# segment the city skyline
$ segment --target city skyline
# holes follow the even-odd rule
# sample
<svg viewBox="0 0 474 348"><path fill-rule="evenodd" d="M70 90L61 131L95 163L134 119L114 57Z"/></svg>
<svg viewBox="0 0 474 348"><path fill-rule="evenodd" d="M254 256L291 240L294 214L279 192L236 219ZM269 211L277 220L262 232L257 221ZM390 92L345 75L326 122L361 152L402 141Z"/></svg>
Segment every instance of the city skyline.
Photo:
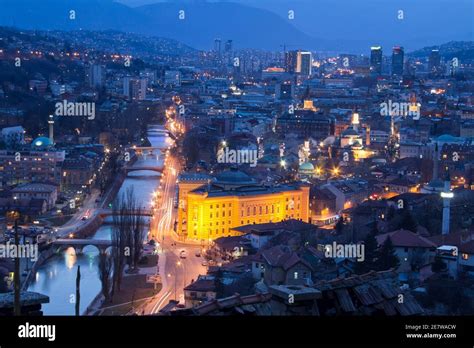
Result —
<svg viewBox="0 0 474 348"><path fill-rule="evenodd" d="M472 341L469 325L474 311L474 45L470 2L387 0L260 0L185 0L179 1L113 0L0 0L0 344L51 343L63 344L180 343L222 345L216 331L257 344L296 343L445 343L451 346ZM317 331L305 332L303 321Z"/></svg>

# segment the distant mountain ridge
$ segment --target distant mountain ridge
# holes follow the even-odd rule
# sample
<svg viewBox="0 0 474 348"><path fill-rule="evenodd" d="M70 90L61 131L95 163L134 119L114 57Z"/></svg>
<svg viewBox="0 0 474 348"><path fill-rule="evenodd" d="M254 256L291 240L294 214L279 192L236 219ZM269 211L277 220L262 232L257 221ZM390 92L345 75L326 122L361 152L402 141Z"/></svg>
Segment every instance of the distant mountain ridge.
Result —
<svg viewBox="0 0 474 348"><path fill-rule="evenodd" d="M177 40L197 49L211 49L214 38L232 39L237 48L249 48L278 49L281 44L288 42L296 42L317 48L324 41L315 39L303 33L273 13L268 11L232 3L183 2L171 3L160 3L132 8L110 0L41 0L0 0L0 25L28 29L53 30L105 30L110 29L169 38ZM68 19L71 10L75 11L75 20ZM184 19L179 18L180 11L184 11Z"/></svg>
<svg viewBox="0 0 474 348"><path fill-rule="evenodd" d="M425 47L410 53L409 55L415 57L425 57L430 55L431 51L435 49L439 50L441 56L447 59L451 59L455 57L462 60L463 59L474 60L474 41L453 41L438 45Z"/></svg>
<svg viewBox="0 0 474 348"><path fill-rule="evenodd" d="M354 0L263 0L175 0L169 1L161 0L157 3L133 7L124 4L125 0L0 0L0 25L29 29L56 30L117 30L174 39L196 49L212 49L214 38L232 39L236 48L259 48L269 50L280 50L284 43L288 49L306 49L310 50L369 54L369 47L374 44L381 44L388 55L394 45L404 46L407 52L420 47L452 40L469 40L472 36L472 30L466 30L466 0L458 0L462 6L451 3L446 4L448 0L431 0L441 6L425 6L430 0L419 0L423 6L419 6L410 0L362 0L356 5ZM460 18L445 29L437 29L441 24L438 17ZM397 20L396 13L400 6L406 9L406 17L403 21ZM286 15L291 4L295 6L295 20L289 20ZM68 19L70 9L75 11L76 19ZM184 11L184 19L178 18L180 10ZM454 29L459 29L460 36L453 34ZM451 33L445 35L447 28Z"/></svg>

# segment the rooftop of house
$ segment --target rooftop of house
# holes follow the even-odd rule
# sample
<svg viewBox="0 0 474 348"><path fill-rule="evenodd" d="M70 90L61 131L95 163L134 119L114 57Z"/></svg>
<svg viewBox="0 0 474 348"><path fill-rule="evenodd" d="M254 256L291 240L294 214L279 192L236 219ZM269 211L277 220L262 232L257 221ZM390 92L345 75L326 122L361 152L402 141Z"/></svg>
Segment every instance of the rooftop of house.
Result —
<svg viewBox="0 0 474 348"><path fill-rule="evenodd" d="M429 240L436 244L437 246L448 245L454 246L458 247L459 251L462 252L471 254L474 253L474 231L468 231L466 232L462 232L452 233L445 235L438 235L430 237L429 236Z"/></svg>
<svg viewBox="0 0 474 348"><path fill-rule="evenodd" d="M32 192L39 193L51 193L57 190L57 187L53 185L46 184L40 183L28 183L17 187L12 190L12 193L28 193Z"/></svg>
<svg viewBox="0 0 474 348"><path fill-rule="evenodd" d="M322 292L323 296L332 298L337 308L346 313L359 313L369 315L375 311L381 311L388 315L418 315L424 313L423 309L409 292L403 292L404 300L401 304L397 299L401 292L398 281L398 276L396 272L392 270L378 272L372 271L362 275L356 275L346 278L338 278L328 281L324 280L314 285L314 288Z"/></svg>
<svg viewBox="0 0 474 348"><path fill-rule="evenodd" d="M205 292L210 292L215 291L216 287L216 285L214 277L204 277L200 276L197 280L185 287L184 290L188 291Z"/></svg>
<svg viewBox="0 0 474 348"><path fill-rule="evenodd" d="M243 236L230 236L228 237L221 237L214 240L214 243L221 249L229 250L233 250L236 247L242 247L244 248L249 245L249 240Z"/></svg>
<svg viewBox="0 0 474 348"><path fill-rule="evenodd" d="M282 267L285 271L293 266L298 263L302 263L312 270L312 267L307 261L303 259L295 252L290 250L286 247L281 245L277 245L269 249L262 251L261 255L264 261L268 264L273 267Z"/></svg>
<svg viewBox="0 0 474 348"><path fill-rule="evenodd" d="M392 243L395 247L406 247L429 248L435 248L436 244L430 240L416 233L412 232L408 230L401 229L387 233L378 235L377 234L376 239L378 244L381 245L385 242L389 237Z"/></svg>

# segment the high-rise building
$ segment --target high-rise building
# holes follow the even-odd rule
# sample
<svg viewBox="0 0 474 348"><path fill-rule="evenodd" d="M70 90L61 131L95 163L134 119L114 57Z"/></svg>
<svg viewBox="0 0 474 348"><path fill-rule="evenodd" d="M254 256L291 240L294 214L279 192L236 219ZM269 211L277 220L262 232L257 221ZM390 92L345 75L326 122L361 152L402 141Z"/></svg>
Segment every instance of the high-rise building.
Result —
<svg viewBox="0 0 474 348"><path fill-rule="evenodd" d="M288 73L295 73L300 74L306 76L310 76L312 72L312 56L311 52L296 50L285 52L285 68Z"/></svg>
<svg viewBox="0 0 474 348"><path fill-rule="evenodd" d="M392 52L392 75L402 76L403 75L404 63L404 51L403 47L398 46L394 46Z"/></svg>
<svg viewBox="0 0 474 348"><path fill-rule="evenodd" d="M383 54L382 47L380 46L372 46L371 48L370 65L370 69L371 73L379 75L382 73L382 64Z"/></svg>
<svg viewBox="0 0 474 348"><path fill-rule="evenodd" d="M298 51L294 50L295 51L291 51L285 52L285 70L289 73L296 73L297 68L298 56Z"/></svg>
<svg viewBox="0 0 474 348"><path fill-rule="evenodd" d="M232 40L227 40L225 44L225 52L228 53L232 52Z"/></svg>
<svg viewBox="0 0 474 348"><path fill-rule="evenodd" d="M218 55L220 56L221 54L221 46L222 40L218 38L217 37L214 41L214 52Z"/></svg>
<svg viewBox="0 0 474 348"><path fill-rule="evenodd" d="M87 81L90 87L98 88L103 86L105 82L105 67L101 65L97 64L93 64L88 67L86 71L86 75Z"/></svg>
<svg viewBox="0 0 474 348"><path fill-rule="evenodd" d="M297 72L298 72L302 75L306 76L310 76L312 73L312 56L311 52L299 52L298 55L298 59L299 67L297 67Z"/></svg>
<svg viewBox="0 0 474 348"><path fill-rule="evenodd" d="M147 78L138 78L140 79L129 77L128 76L123 78L123 93L128 99L135 100L142 100L146 99L147 83Z"/></svg>
<svg viewBox="0 0 474 348"><path fill-rule="evenodd" d="M439 74L441 71L441 60L439 52L439 50L435 49L433 50L432 50L430 55L428 64L429 72L433 74Z"/></svg>

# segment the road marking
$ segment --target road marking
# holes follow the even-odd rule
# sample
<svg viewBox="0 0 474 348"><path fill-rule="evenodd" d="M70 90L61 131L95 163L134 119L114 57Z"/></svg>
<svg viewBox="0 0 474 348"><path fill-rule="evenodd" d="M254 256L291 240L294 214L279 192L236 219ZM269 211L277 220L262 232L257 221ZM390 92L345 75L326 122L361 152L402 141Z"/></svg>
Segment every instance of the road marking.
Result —
<svg viewBox="0 0 474 348"><path fill-rule="evenodd" d="M170 296L172 291L170 289L157 303L153 308L151 312L151 313L155 313L159 312L160 309L166 299Z"/></svg>

